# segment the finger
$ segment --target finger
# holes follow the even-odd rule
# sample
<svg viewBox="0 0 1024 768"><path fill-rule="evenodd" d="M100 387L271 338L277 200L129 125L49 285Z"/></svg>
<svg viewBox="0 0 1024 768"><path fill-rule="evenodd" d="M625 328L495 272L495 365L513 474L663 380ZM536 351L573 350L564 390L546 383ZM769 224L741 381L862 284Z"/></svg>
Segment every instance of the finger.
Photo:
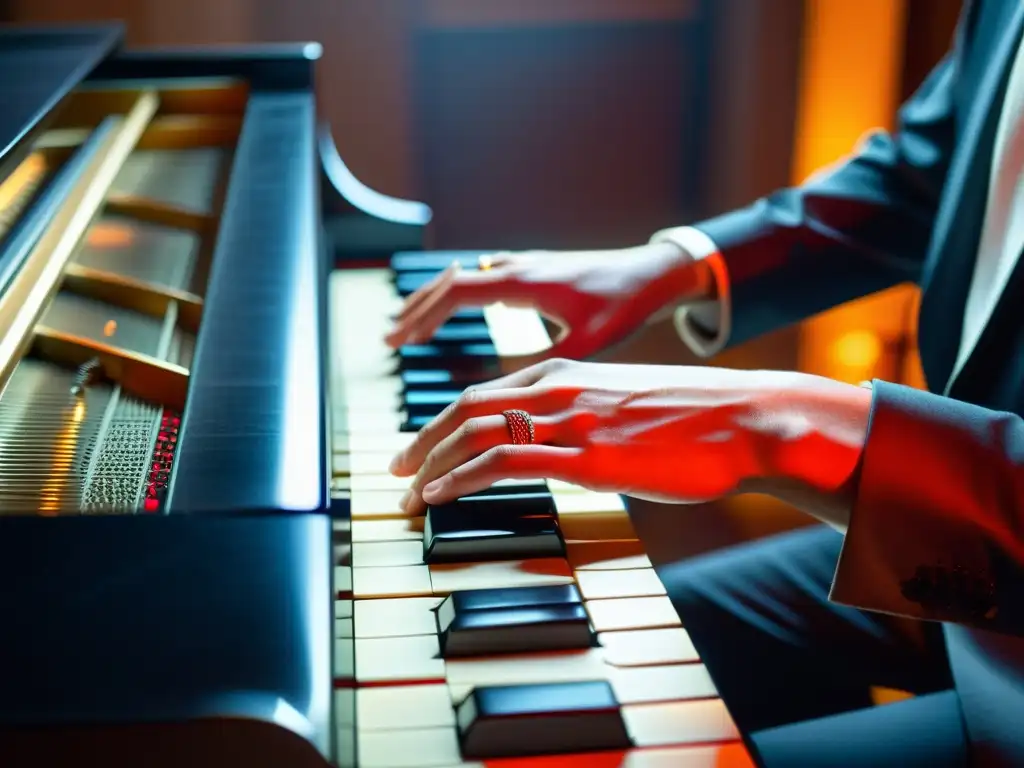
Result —
<svg viewBox="0 0 1024 768"><path fill-rule="evenodd" d="M484 307L490 304L501 302L514 306L532 306L542 301L543 287L535 284L523 284L511 269L495 269L483 272L463 272L441 287L417 308L414 320L418 336L427 339L459 309L470 307Z"/></svg>
<svg viewBox="0 0 1024 768"><path fill-rule="evenodd" d="M526 388L542 382L544 378L560 370L567 362L563 360L545 360L538 363L523 367L519 367L511 373L473 386L469 390L478 391Z"/></svg>
<svg viewBox="0 0 1024 768"><path fill-rule="evenodd" d="M459 466L496 447L510 443L511 437L507 421L502 414L469 419L442 441L427 455L401 504L403 512L410 514L422 514L425 506L421 497L422 489L429 483L445 475ZM533 418L535 443L552 443L555 437L555 422L547 417Z"/></svg>
<svg viewBox="0 0 1024 768"><path fill-rule="evenodd" d="M487 488L500 480L547 478L571 482L580 480L581 457L584 449L576 447L562 447L534 444L530 445L504 445L493 448L456 468L424 487L422 497L427 504L441 504Z"/></svg>
<svg viewBox="0 0 1024 768"><path fill-rule="evenodd" d="M418 472L427 456L438 444L471 418L501 414L505 410L519 408L534 416L548 413L555 409L556 404L552 394L541 390L521 389L467 391L433 420L421 428L412 443L394 458L389 468L390 472L397 476L407 476Z"/></svg>
<svg viewBox="0 0 1024 768"><path fill-rule="evenodd" d="M461 270L460 262L453 262L433 278L406 298L395 321L400 321L411 314L419 306L426 301L442 286L450 282Z"/></svg>
<svg viewBox="0 0 1024 768"><path fill-rule="evenodd" d="M509 265L515 260L515 256L512 252L504 251L488 254L482 254L478 260L478 267L480 271L486 271L492 269Z"/></svg>
<svg viewBox="0 0 1024 768"><path fill-rule="evenodd" d="M417 331L415 320L422 307L426 304L453 279L460 270L459 262L455 262L407 298L396 318L394 327L385 338L386 342L391 345L397 347L410 342Z"/></svg>

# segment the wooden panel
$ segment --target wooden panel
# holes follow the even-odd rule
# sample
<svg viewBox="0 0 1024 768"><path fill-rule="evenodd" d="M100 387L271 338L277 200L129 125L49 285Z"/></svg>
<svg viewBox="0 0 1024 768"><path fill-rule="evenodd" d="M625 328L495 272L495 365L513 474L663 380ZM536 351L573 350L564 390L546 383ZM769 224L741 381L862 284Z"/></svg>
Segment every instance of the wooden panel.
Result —
<svg viewBox="0 0 1024 768"><path fill-rule="evenodd" d="M821 167L848 154L866 131L891 127L900 96L907 5L904 0L863 0L855 6L823 0L806 0L807 28L803 50L803 68L793 180L799 182ZM901 361L893 354L909 331L906 308L914 290L903 286L825 313L801 325L800 369L852 382L879 376L892 381L901 378Z"/></svg>
<svg viewBox="0 0 1024 768"><path fill-rule="evenodd" d="M643 241L658 228L687 218L681 207L685 189L695 181L686 171L686 111L692 106L690 76L693 70L689 25L661 24L423 33L418 49L416 90L420 151L419 187L434 208L437 247L528 248L610 247Z"/></svg>
<svg viewBox="0 0 1024 768"><path fill-rule="evenodd" d="M955 28L964 0L908 0L907 8L906 33L901 90L902 100L908 98L920 84L928 73L950 48Z"/></svg>
<svg viewBox="0 0 1024 768"><path fill-rule="evenodd" d="M617 23L643 21L679 21L694 18L698 4L697 0L576 0L516 0L512 2L490 2L478 0L423 0L423 23L425 27L446 28L529 26L560 24L601 23Z"/></svg>

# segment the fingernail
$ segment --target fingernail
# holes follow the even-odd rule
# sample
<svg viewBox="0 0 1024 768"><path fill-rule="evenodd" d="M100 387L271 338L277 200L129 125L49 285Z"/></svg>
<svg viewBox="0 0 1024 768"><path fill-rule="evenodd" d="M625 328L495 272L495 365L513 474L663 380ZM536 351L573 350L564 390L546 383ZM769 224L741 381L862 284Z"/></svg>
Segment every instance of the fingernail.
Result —
<svg viewBox="0 0 1024 768"><path fill-rule="evenodd" d="M405 512L413 496L413 490L409 488L403 495L399 501L398 505L400 509L400 511Z"/></svg>
<svg viewBox="0 0 1024 768"><path fill-rule="evenodd" d="M390 461L388 468L389 473L393 475L397 474L401 470L403 463L403 454L399 453Z"/></svg>
<svg viewBox="0 0 1024 768"><path fill-rule="evenodd" d="M427 502L431 501L426 497L435 497L442 496L450 483L450 479L446 476L431 482L423 488L422 495Z"/></svg>

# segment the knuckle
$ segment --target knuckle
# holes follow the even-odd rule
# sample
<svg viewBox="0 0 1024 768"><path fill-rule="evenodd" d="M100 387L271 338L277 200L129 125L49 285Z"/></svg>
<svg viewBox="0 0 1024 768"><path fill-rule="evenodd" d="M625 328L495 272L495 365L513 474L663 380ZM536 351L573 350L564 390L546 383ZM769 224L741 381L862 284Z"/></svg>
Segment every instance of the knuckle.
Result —
<svg viewBox="0 0 1024 768"><path fill-rule="evenodd" d="M591 432L598 426L600 419L599 415L592 411L586 410L578 410L568 415L565 421L566 425L573 431L578 434L587 434Z"/></svg>
<svg viewBox="0 0 1024 768"><path fill-rule="evenodd" d="M563 408L569 406L576 397L576 393L573 389L550 382L542 381L536 383L532 388L534 397L541 402L557 408Z"/></svg>
<svg viewBox="0 0 1024 768"><path fill-rule="evenodd" d="M515 446L508 444L504 444L493 448L488 451L484 455L486 465L492 468L506 466L514 460L518 452Z"/></svg>
<svg viewBox="0 0 1024 768"><path fill-rule="evenodd" d="M469 419L461 424L456 431L456 440L460 443L466 443L470 448L479 442L482 436L483 426L478 419Z"/></svg>
<svg viewBox="0 0 1024 768"><path fill-rule="evenodd" d="M471 409L479 403L481 396L480 390L475 387L470 387L463 391L455 402L455 406L458 412L465 412Z"/></svg>

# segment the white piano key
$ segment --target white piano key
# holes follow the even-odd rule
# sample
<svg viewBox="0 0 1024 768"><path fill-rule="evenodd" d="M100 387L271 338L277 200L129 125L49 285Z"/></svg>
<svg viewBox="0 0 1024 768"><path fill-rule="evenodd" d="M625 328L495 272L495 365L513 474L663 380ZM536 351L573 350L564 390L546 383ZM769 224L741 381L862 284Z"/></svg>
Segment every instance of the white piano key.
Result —
<svg viewBox="0 0 1024 768"><path fill-rule="evenodd" d="M401 518L410 516L401 510L399 503L404 494L403 490L382 490L380 491L363 491L353 495L351 507L351 513L353 520L370 519Z"/></svg>
<svg viewBox="0 0 1024 768"><path fill-rule="evenodd" d="M339 457L343 458L343 464L346 474L355 475L390 475L388 469L390 463L396 452L388 450L380 451L362 451L354 453L346 452L338 454L337 449L334 456L336 467Z"/></svg>
<svg viewBox="0 0 1024 768"><path fill-rule="evenodd" d="M725 742L738 740L741 735L721 699L710 700L682 701L667 703L624 705L622 712L627 729L635 745L639 747L677 745L691 743Z"/></svg>
<svg viewBox="0 0 1024 768"><path fill-rule="evenodd" d="M428 684L424 685L375 687L359 689L356 694L356 710L360 730L399 730L456 726L455 713L447 686L443 684Z"/></svg>
<svg viewBox="0 0 1024 768"><path fill-rule="evenodd" d="M584 604L596 632L611 632L621 630L655 629L677 627L681 626L681 621L673 605L668 597L643 597L635 598L587 600Z"/></svg>
<svg viewBox="0 0 1024 768"><path fill-rule="evenodd" d="M335 432L340 433L348 451L353 454L365 453L370 454L389 453L394 454L407 448L416 437L415 433L390 432L379 434L360 432L349 434L332 426Z"/></svg>
<svg viewBox="0 0 1024 768"><path fill-rule="evenodd" d="M581 593L585 600L640 597L651 597L665 595L666 590L653 568L620 571L604 570L577 571L575 577Z"/></svg>
<svg viewBox="0 0 1024 768"><path fill-rule="evenodd" d="M603 648L605 660L612 665L621 667L661 665L699 662L699 656L687 632L681 628L630 630L598 633L598 641Z"/></svg>
<svg viewBox="0 0 1024 768"><path fill-rule="evenodd" d="M624 512L602 512L592 513L582 513L560 514L558 520L565 541L605 541L622 540L627 541L639 539L628 514Z"/></svg>
<svg viewBox="0 0 1024 768"><path fill-rule="evenodd" d="M447 681L450 686L492 686L554 682L570 682L608 679L609 671L600 647L586 650L544 653L514 654L473 658L461 658L448 661L446 667Z"/></svg>
<svg viewBox="0 0 1024 768"><path fill-rule="evenodd" d="M353 520L351 524L351 533L353 544L361 542L408 541L418 541L422 545L425 516L411 518L387 519Z"/></svg>
<svg viewBox="0 0 1024 768"><path fill-rule="evenodd" d="M429 568L433 592L437 595L447 595L454 591L478 589L523 587L568 584L573 583L573 577L567 561L555 558L539 558L523 561L498 561L474 563L431 564Z"/></svg>
<svg viewBox="0 0 1024 768"><path fill-rule="evenodd" d="M352 618L336 618L334 624L334 635L335 639L349 639L354 638L354 623Z"/></svg>
<svg viewBox="0 0 1024 768"><path fill-rule="evenodd" d="M368 599L356 600L354 608L354 622L356 638L397 637L419 635L434 635L438 632L434 610L443 598L433 597Z"/></svg>
<svg viewBox="0 0 1024 768"><path fill-rule="evenodd" d="M687 700L718 697L718 692L706 667L700 663L681 664L626 668L612 667L609 671L609 679L619 704L630 704Z"/></svg>
<svg viewBox="0 0 1024 768"><path fill-rule="evenodd" d="M543 320L534 309L509 307L503 304L494 304L484 308L484 315L494 345L500 357L511 357L534 354L550 348L551 340L545 328Z"/></svg>
<svg viewBox="0 0 1024 768"><path fill-rule="evenodd" d="M448 768L461 765L461 757L456 729L452 727L433 728L380 731L359 731L357 735L359 768Z"/></svg>
<svg viewBox="0 0 1024 768"><path fill-rule="evenodd" d="M347 434L366 432L373 434L399 434L402 425L407 419L401 412L347 410L342 413L335 412L332 422L332 429Z"/></svg>
<svg viewBox="0 0 1024 768"><path fill-rule="evenodd" d="M612 571L651 568L652 564L644 549L643 543L638 540L614 541L573 541L566 543L567 558L574 569L579 571L608 570Z"/></svg>
<svg viewBox="0 0 1024 768"><path fill-rule="evenodd" d="M360 493L366 491L378 491L399 492L403 493L410 488L413 477L396 477L389 474L359 474L348 477L349 487L353 492Z"/></svg>
<svg viewBox="0 0 1024 768"><path fill-rule="evenodd" d="M423 565L423 543L413 540L408 541L368 542L354 543L352 547L352 564L355 568L372 567L393 567Z"/></svg>
<svg viewBox="0 0 1024 768"><path fill-rule="evenodd" d="M355 643L355 675L359 684L391 682L420 682L435 681L442 683L446 676L445 662L440 656L440 647L437 635L418 635L414 636L379 638L356 638Z"/></svg>
<svg viewBox="0 0 1024 768"><path fill-rule="evenodd" d="M383 568L351 568L353 592L356 599L395 597L422 597L433 596L430 573L426 565Z"/></svg>
<svg viewBox="0 0 1024 768"><path fill-rule="evenodd" d="M553 492L556 511L560 514L587 513L626 513L626 507L619 494L588 491L563 493Z"/></svg>

